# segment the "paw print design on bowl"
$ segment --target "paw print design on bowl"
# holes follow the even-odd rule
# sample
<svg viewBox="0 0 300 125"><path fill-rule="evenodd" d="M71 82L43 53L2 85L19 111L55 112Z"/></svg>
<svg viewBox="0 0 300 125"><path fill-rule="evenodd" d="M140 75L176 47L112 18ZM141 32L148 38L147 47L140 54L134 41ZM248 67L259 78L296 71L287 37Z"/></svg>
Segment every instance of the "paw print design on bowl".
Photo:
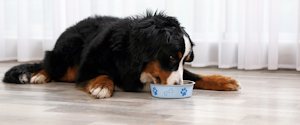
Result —
<svg viewBox="0 0 300 125"><path fill-rule="evenodd" d="M154 97L161 98L185 98L190 97L192 96L193 88L195 83L194 81L184 80L184 84L182 85L168 85L154 84L150 84L151 91L151 95Z"/></svg>
<svg viewBox="0 0 300 125"><path fill-rule="evenodd" d="M159 91L155 88L157 87L153 87L153 92L156 96L157 95L157 91Z"/></svg>
<svg viewBox="0 0 300 125"><path fill-rule="evenodd" d="M182 88L181 94L183 95L181 96L185 96L187 92L187 89L186 88Z"/></svg>

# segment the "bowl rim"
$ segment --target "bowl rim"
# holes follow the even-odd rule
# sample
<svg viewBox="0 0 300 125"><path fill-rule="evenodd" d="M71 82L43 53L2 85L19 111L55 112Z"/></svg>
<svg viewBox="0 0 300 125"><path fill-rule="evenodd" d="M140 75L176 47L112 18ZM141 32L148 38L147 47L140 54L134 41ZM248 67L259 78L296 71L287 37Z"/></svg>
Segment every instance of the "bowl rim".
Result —
<svg viewBox="0 0 300 125"><path fill-rule="evenodd" d="M182 80L185 81L192 82L190 84L176 85L166 85L156 84L150 83L150 85L161 86L172 86L176 87L176 86L178 87L183 86L187 86L194 85L196 83L194 81L188 80Z"/></svg>

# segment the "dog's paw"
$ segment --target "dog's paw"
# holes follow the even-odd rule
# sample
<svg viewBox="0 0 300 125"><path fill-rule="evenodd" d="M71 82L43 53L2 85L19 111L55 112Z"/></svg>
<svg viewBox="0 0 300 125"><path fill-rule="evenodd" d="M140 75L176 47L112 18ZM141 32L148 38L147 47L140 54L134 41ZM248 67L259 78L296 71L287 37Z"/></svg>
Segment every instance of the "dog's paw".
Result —
<svg viewBox="0 0 300 125"><path fill-rule="evenodd" d="M100 99L111 97L113 91L110 90L106 87L105 86L103 87L100 86L100 87L93 88L90 90L91 96L95 98Z"/></svg>
<svg viewBox="0 0 300 125"><path fill-rule="evenodd" d="M239 91L237 90L241 89L241 84L234 79L233 79L229 77L227 82L226 80L223 84L224 88L223 86L223 89L220 90L229 91Z"/></svg>
<svg viewBox="0 0 300 125"><path fill-rule="evenodd" d="M114 84L111 78L105 75L100 75L102 76L99 76L93 79L87 84L86 89L88 92L89 93L90 93L92 97L99 99L107 98L112 96L114 89ZM80 89L83 89L81 88L80 87L79 85L79 88Z"/></svg>
<svg viewBox="0 0 300 125"><path fill-rule="evenodd" d="M93 98L100 99L111 97L113 93L114 89L114 83L111 77L110 77L106 75L101 75L97 77L86 82L79 83L76 88L84 91L91 95Z"/></svg>
<svg viewBox="0 0 300 125"><path fill-rule="evenodd" d="M22 74L20 75L19 76L19 80L21 84L25 84L30 83L30 76L29 76L26 74Z"/></svg>
<svg viewBox="0 0 300 125"><path fill-rule="evenodd" d="M46 70L43 70L39 71L39 72L35 74L31 74L30 84L31 83L32 84L36 84L47 83L51 81L51 77L50 76Z"/></svg>
<svg viewBox="0 0 300 125"><path fill-rule="evenodd" d="M237 90L241 89L241 84L234 79L230 77L220 76L222 75L214 74L216 75L212 75L204 76L200 75L200 76L202 79L203 80L196 81L195 88L198 88L208 90L226 91L239 91Z"/></svg>
<svg viewBox="0 0 300 125"><path fill-rule="evenodd" d="M38 75L34 75L30 80L30 83L32 84L36 84L47 83L44 81L48 78L46 77L45 76L41 74L36 74Z"/></svg>

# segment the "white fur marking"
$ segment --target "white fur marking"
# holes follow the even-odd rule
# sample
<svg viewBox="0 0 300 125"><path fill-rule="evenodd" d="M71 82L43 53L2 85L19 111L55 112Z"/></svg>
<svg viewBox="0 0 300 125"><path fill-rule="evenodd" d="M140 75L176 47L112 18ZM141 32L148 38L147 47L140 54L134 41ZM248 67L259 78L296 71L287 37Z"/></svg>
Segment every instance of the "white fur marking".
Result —
<svg viewBox="0 0 300 125"><path fill-rule="evenodd" d="M98 93L99 98L103 98L106 97L106 96L108 93L109 92L107 88L103 88L99 93L99 95Z"/></svg>
<svg viewBox="0 0 300 125"><path fill-rule="evenodd" d="M152 83L156 80L153 80L152 76L148 73L145 73L143 72L140 77L140 81L145 84L146 83Z"/></svg>
<svg viewBox="0 0 300 125"><path fill-rule="evenodd" d="M98 94L101 90L101 88L97 87L99 88L94 89L94 88L90 90L92 96L97 97Z"/></svg>
<svg viewBox="0 0 300 125"><path fill-rule="evenodd" d="M179 64L178 70L177 71L173 71L169 77L168 76L167 83L169 85L173 85L176 81L176 83L180 83L182 86L183 82L183 62L186 56L190 53L191 49L191 44L188 37L184 35L183 37L185 45L185 51L182 58L181 59L180 63Z"/></svg>
<svg viewBox="0 0 300 125"><path fill-rule="evenodd" d="M156 82L153 78L149 73L145 73L143 72L140 77L140 81L145 84L144 85L144 86L140 91L144 92L148 92L151 91L150 84L151 83L156 83Z"/></svg>
<svg viewBox="0 0 300 125"><path fill-rule="evenodd" d="M109 92L108 88L105 87L101 89L99 86L98 88L94 89L94 88L90 90L91 95L96 98L100 98L101 99L106 98L111 96L110 92Z"/></svg>
<svg viewBox="0 0 300 125"><path fill-rule="evenodd" d="M19 81L22 83L27 83L28 81L27 75L26 74L22 74L22 77L19 78Z"/></svg>
<svg viewBox="0 0 300 125"><path fill-rule="evenodd" d="M241 83L237 82L239 83L237 83L239 88L237 89L241 89L241 85L242 87Z"/></svg>
<svg viewBox="0 0 300 125"><path fill-rule="evenodd" d="M45 83L46 77L43 75L36 75L32 77L30 81L30 83L35 84Z"/></svg>

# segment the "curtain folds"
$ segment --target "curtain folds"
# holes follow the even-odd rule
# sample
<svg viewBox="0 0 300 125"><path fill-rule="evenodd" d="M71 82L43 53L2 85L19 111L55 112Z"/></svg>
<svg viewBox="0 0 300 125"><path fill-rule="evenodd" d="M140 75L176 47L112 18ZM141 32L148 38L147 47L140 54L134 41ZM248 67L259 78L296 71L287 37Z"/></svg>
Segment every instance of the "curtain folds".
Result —
<svg viewBox="0 0 300 125"><path fill-rule="evenodd" d="M266 68L270 70L276 70L280 68L287 68L300 70L299 65L299 30L299 6L300 8L299 0L291 0L287 1L283 0L228 0L216 2L206 1L201 4L209 5L210 10L203 7L201 11L207 14L200 13L198 14L205 15L201 18L208 21L200 21L205 26L199 27L204 31L194 32L194 40L196 44L195 50L197 54L195 60L191 65L195 67L203 67L212 65L216 65L220 68L229 68L236 67L239 69L252 70ZM211 17L216 15L219 17Z"/></svg>
<svg viewBox="0 0 300 125"><path fill-rule="evenodd" d="M0 61L5 60L6 56L5 58L5 53L4 49L5 51L5 45L6 47L5 42L5 37L4 39L5 35L4 36L5 32L3 26L4 28L4 19L0 19L0 27L3 27L1 28L0 29ZM4 9L0 9L0 17L4 17ZM3 7L4 3L3 4L3 0L0 0L0 7Z"/></svg>
<svg viewBox="0 0 300 125"><path fill-rule="evenodd" d="M297 62L297 66L296 67L297 71L300 71L300 1L298 1L298 16L297 14L298 21L297 19L298 24L296 25L298 25L296 35L297 33L297 40L296 44L297 50L297 57L296 58Z"/></svg>
<svg viewBox="0 0 300 125"><path fill-rule="evenodd" d="M0 0L0 61L15 60L22 62L37 60L41 60L44 55L44 51L51 50L60 34L68 27L85 18L92 15L108 15L122 17L144 13L146 9L159 10L163 10L169 15L176 16L187 31L196 45L194 49L195 57L194 62L190 63L194 67L204 67L213 65L222 68L229 68L236 67L239 69L251 70L265 68L272 70L276 70L280 68L287 68L300 70L300 39L299 35L300 31L300 0L184 0L115 0Z"/></svg>

